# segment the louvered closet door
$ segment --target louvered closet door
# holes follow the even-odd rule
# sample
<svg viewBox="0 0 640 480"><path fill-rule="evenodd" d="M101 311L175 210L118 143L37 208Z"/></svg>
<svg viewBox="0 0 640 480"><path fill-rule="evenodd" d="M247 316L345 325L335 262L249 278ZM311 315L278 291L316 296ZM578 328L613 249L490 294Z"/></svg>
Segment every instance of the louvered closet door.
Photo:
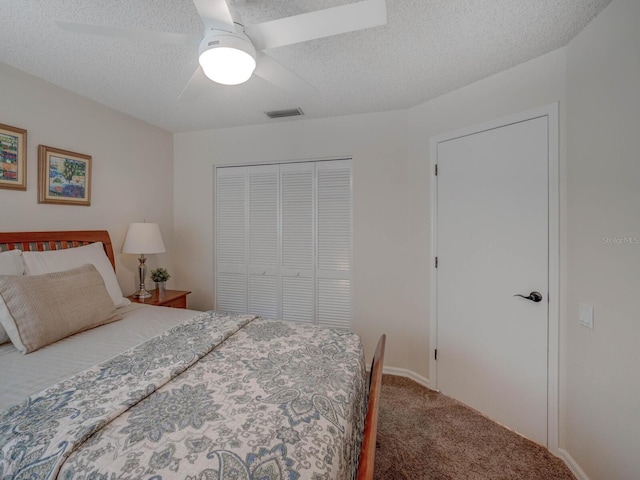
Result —
<svg viewBox="0 0 640 480"><path fill-rule="evenodd" d="M352 169L350 160L343 160L242 167L217 168L216 209L216 309L227 311L258 314L265 317L349 329L351 323L352 261Z"/></svg>
<svg viewBox="0 0 640 480"><path fill-rule="evenodd" d="M248 217L249 245L248 286L248 312L274 319L280 318L279 268L279 170L278 165L266 165L247 168L248 201L249 207Z"/></svg>
<svg viewBox="0 0 640 480"><path fill-rule="evenodd" d="M315 222L314 213L315 205L314 172L314 163L280 164L281 194L281 270L282 292L282 319L313 324L315 317L314 278L315 234Z"/></svg>
<svg viewBox="0 0 640 480"><path fill-rule="evenodd" d="M216 197L216 257L217 261L216 290L216 310L240 313L246 313L248 305L247 298L247 251L246 206L246 190L245 183L246 167L217 168Z"/></svg>
<svg viewBox="0 0 640 480"><path fill-rule="evenodd" d="M316 267L317 321L318 325L350 329L352 308L351 302L352 238L352 189L351 160L339 161L318 162L316 166L317 184L317 263Z"/></svg>

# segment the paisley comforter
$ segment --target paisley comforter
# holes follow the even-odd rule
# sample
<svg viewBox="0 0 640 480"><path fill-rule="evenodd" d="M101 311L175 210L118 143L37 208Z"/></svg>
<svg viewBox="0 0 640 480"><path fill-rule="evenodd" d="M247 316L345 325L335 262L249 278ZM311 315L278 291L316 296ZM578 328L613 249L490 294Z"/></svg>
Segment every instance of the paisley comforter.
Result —
<svg viewBox="0 0 640 480"><path fill-rule="evenodd" d="M359 338L352 333L247 316L206 312L116 357L72 377L0 413L0 479L127 479L244 480L347 479L355 477L366 405L363 353Z"/></svg>

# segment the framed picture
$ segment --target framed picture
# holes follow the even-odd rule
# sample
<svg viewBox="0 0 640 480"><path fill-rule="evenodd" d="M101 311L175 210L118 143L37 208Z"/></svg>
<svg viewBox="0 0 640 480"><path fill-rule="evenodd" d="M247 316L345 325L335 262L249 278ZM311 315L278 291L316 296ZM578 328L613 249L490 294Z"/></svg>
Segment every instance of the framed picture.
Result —
<svg viewBox="0 0 640 480"><path fill-rule="evenodd" d="M90 206L91 190L91 156L40 145L38 149L38 160L39 164L38 173L38 203L44 203Z"/></svg>
<svg viewBox="0 0 640 480"><path fill-rule="evenodd" d="M0 124L0 188L8 189L25 190L27 189L26 185L27 169L26 165L27 161L26 154L27 134L26 130L14 127L8 125Z"/></svg>

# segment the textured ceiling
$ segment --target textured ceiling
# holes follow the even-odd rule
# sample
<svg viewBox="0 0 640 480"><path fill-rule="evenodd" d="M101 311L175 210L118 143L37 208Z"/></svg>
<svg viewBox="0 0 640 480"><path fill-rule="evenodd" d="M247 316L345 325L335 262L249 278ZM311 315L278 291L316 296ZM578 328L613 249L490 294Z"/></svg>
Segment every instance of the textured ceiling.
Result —
<svg viewBox="0 0 640 480"><path fill-rule="evenodd" d="M264 111L301 107L307 118L313 118L399 109L413 106L564 46L612 0L387 0L388 25L270 50L269 55L315 87L316 93L303 97L293 95L255 76L247 84L231 87L209 83L199 96L178 101L178 97L197 67L197 48L62 32L53 21L60 20L202 35L203 25L191 0L0 0L3 13L0 17L0 61L91 99L170 131L176 132L273 122L265 116ZM349 3L354 0L230 0L241 13L246 25Z"/></svg>

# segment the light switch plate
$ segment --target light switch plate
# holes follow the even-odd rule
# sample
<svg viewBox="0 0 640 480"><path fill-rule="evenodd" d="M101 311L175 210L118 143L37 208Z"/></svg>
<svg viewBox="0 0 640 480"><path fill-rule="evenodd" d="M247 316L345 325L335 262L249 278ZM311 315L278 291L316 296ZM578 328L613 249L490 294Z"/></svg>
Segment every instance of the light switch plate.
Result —
<svg viewBox="0 0 640 480"><path fill-rule="evenodd" d="M579 325L583 326L592 330L594 329L593 306L579 303Z"/></svg>

